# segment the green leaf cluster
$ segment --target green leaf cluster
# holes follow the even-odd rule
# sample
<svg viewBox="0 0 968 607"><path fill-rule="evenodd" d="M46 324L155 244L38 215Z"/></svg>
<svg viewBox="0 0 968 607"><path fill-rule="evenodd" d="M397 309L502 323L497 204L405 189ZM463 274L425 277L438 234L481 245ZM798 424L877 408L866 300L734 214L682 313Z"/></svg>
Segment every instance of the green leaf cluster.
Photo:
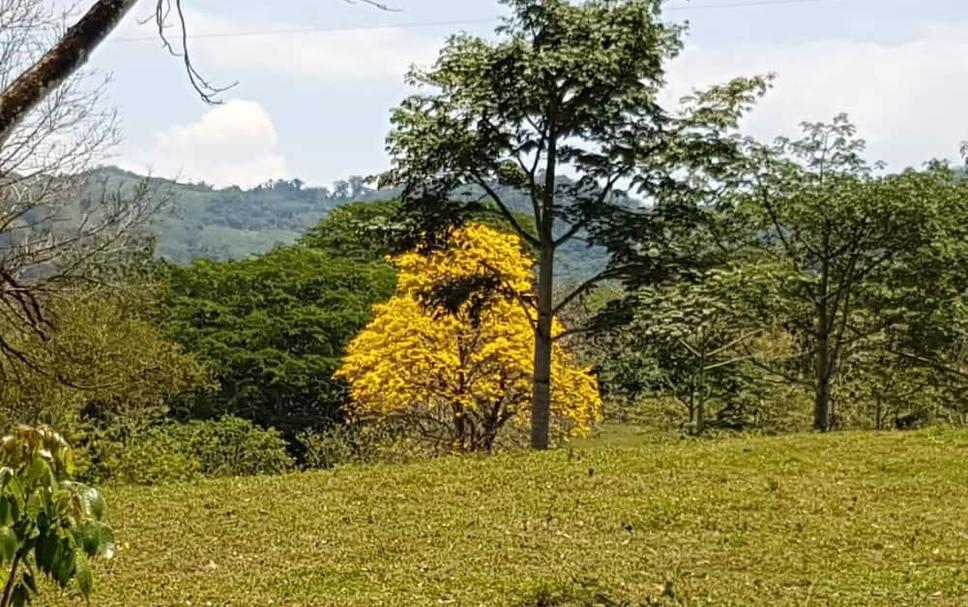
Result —
<svg viewBox="0 0 968 607"><path fill-rule="evenodd" d="M27 605L38 595L41 575L48 578L64 589L73 584L84 598L91 596L94 582L90 559L97 557L111 558L116 552L113 530L102 521L106 513L105 502L98 489L70 480L73 469L73 455L70 447L61 436L46 426L34 427L23 426L0 441L0 563L7 571L0 601L2 607Z"/></svg>

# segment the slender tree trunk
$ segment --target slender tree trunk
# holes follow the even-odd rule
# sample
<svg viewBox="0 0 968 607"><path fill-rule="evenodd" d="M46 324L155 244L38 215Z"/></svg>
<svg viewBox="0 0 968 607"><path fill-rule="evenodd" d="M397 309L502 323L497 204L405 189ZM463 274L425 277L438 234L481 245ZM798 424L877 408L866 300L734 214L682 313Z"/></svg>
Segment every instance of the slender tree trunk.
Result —
<svg viewBox="0 0 968 607"><path fill-rule="evenodd" d="M694 432L695 426L695 415L696 411L695 400L695 383L693 378L690 384L690 390L688 402L688 422L690 430L690 433Z"/></svg>
<svg viewBox="0 0 968 607"><path fill-rule="evenodd" d="M462 407L457 406L454 410L453 416L454 420L455 440L456 446L459 451L466 451L466 426L464 413Z"/></svg>
<svg viewBox="0 0 968 607"><path fill-rule="evenodd" d="M706 418L705 413L705 409L706 397L704 393L700 392L697 397L696 404L695 420L694 431L696 436L701 436L705 430L705 422Z"/></svg>
<svg viewBox="0 0 968 607"><path fill-rule="evenodd" d="M816 314L816 344L814 422L814 429L821 432L829 431L831 426L831 395L832 361L831 338L835 312L830 310L830 266L831 252L830 237L831 227L828 221L825 221L822 230L822 237L819 291L816 296L814 302ZM821 184L823 181L823 171L821 167Z"/></svg>
<svg viewBox="0 0 968 607"><path fill-rule="evenodd" d="M93 51L118 24L127 12L136 4L138 0L98 0L76 24L69 28L53 47L49 50L35 63L20 75L0 93L0 145L6 140L14 129L33 108L85 63Z"/></svg>
<svg viewBox="0 0 968 607"><path fill-rule="evenodd" d="M554 235L555 215L554 205L557 173L558 154L557 109L560 99L552 102L548 112L547 146L543 187L541 189L540 204L535 200L537 234L540 245L538 272L537 307L538 315L535 331L535 340L532 403L531 446L534 450L545 450L550 446L551 396L551 368L553 343L554 277L555 239Z"/></svg>
<svg viewBox="0 0 968 607"><path fill-rule="evenodd" d="M831 395L832 365L829 334L818 337L818 344L816 364L815 400L814 407L814 429L823 432L831 430Z"/></svg>
<svg viewBox="0 0 968 607"><path fill-rule="evenodd" d="M706 389L706 366L705 349L703 349L699 361L699 372L697 386L695 386L694 391L698 392L698 396L696 404L696 411L695 434L700 437L704 432L705 428L705 413Z"/></svg>
<svg viewBox="0 0 968 607"><path fill-rule="evenodd" d="M0 597L0 607L9 607L11 603L12 593L16 580L21 557L18 553L12 564L7 581L4 587L2 597Z"/></svg>
<svg viewBox="0 0 968 607"><path fill-rule="evenodd" d="M534 366L532 404L531 445L533 449L543 450L548 448L550 432L552 339L553 301L553 278L554 246L549 242L544 242L540 253L538 285L538 316L535 334Z"/></svg>
<svg viewBox="0 0 968 607"><path fill-rule="evenodd" d="M879 393L875 395L875 427L877 431L883 430L883 423L884 419L883 412L883 407L882 398Z"/></svg>
<svg viewBox="0 0 968 607"><path fill-rule="evenodd" d="M698 400L696 412L695 431L696 436L700 436L704 433L705 427L705 400L701 395Z"/></svg>

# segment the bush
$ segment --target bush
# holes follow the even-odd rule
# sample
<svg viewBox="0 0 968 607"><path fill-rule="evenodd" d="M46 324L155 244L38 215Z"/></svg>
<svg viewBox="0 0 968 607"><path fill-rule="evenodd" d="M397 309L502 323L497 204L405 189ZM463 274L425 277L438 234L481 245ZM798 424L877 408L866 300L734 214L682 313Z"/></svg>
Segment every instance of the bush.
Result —
<svg viewBox="0 0 968 607"><path fill-rule="evenodd" d="M163 424L131 436L123 440L100 439L89 444L82 455L87 462L85 475L87 479L146 485L190 480L202 476L235 476L284 473L292 468L293 460L287 450L287 444L278 431L259 428L248 421L232 417L225 417L218 420Z"/></svg>
<svg viewBox="0 0 968 607"><path fill-rule="evenodd" d="M682 430L687 419L685 406L674 398L665 396L653 397L644 397L635 399L618 396L614 396L606 404L606 417L610 421L664 431L677 431Z"/></svg>
<svg viewBox="0 0 968 607"><path fill-rule="evenodd" d="M383 457L389 446L395 443L398 434L388 424L379 422L364 424L346 424L336 425L321 431L310 430L299 435L298 440L304 451L302 460L307 468L318 469L328 469L339 465L371 463L377 461L386 461L394 459Z"/></svg>
<svg viewBox="0 0 968 607"><path fill-rule="evenodd" d="M183 445L163 428L156 428L133 437L127 441L105 439L89 444L81 452L81 460L83 467L82 478L91 481L113 481L127 484L150 485L167 482L187 481L199 477L202 468L198 460L187 453Z"/></svg>
<svg viewBox="0 0 968 607"><path fill-rule="evenodd" d="M308 431L299 435L298 440L304 449L303 460L307 468L317 469L327 469L343 464L358 463L363 459L359 455L353 432L345 426L334 426L326 430L320 431Z"/></svg>
<svg viewBox="0 0 968 607"><path fill-rule="evenodd" d="M294 462L287 449L287 443L276 429L261 429L248 420L227 416L215 421L196 421L168 426L169 430L178 442L186 447L187 452L199 462L202 474L209 476L238 476L262 474L279 474L291 469Z"/></svg>
<svg viewBox="0 0 968 607"><path fill-rule="evenodd" d="M345 464L384 463L401 463L432 458L450 452L447 448L416 438L407 420L390 420L373 417L359 420L354 423L333 426L323 431L307 431L298 436L298 440L303 450L302 461L307 468L326 469Z"/></svg>

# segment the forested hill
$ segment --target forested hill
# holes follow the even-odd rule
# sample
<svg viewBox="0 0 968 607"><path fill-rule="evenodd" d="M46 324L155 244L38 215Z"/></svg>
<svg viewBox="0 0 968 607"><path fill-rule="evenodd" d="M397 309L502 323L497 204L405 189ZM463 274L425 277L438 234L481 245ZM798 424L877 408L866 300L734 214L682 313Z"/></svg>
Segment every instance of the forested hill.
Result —
<svg viewBox="0 0 968 607"><path fill-rule="evenodd" d="M153 188L168 198L168 203L151 228L157 238L156 249L158 255L170 261L183 264L199 258L222 260L240 258L265 252L277 246L291 243L314 226L332 209L347 202L387 200L394 197L395 191L371 189L359 176L336 182L331 188L308 187L298 179L274 181L245 191L237 186L217 189L203 183L195 184L152 178ZM602 250L588 248L578 241L559 251L558 270L566 276L577 277L588 275L604 264L605 254ZM136 174L112 167L98 169L95 180L117 184L136 181L143 178ZM530 212L530 203L522 196L508 196L508 201L517 211Z"/></svg>
<svg viewBox="0 0 968 607"><path fill-rule="evenodd" d="M279 180L246 190L235 186L217 189L203 183L184 183L151 177L152 189L167 201L151 228L157 238L156 249L159 256L177 263L188 263L197 258L222 260L240 258L265 252L279 245L291 243L319 222L332 209L345 202L385 199L393 194L374 191L365 185L362 178L356 177L335 183L332 189L307 187L298 179L290 181ZM98 169L92 181L99 184L108 181L113 188L120 184L134 183L144 176L111 167Z"/></svg>

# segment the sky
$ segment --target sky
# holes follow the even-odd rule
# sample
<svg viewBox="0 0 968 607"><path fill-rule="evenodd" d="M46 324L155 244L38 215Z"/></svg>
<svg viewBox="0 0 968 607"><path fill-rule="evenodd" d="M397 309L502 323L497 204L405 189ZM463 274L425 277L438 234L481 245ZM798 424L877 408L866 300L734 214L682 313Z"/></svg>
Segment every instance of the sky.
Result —
<svg viewBox="0 0 968 607"><path fill-rule="evenodd" d="M386 13L364 3L335 0L189 0L185 2L195 65L214 84L239 83L222 95L223 105L206 106L191 89L179 62L163 50L150 24L138 23L150 15L154 2L143 0L91 58L91 69L112 75L107 96L121 117L124 139L112 161L129 170L185 180L250 187L270 179L297 178L317 186L352 175L371 175L390 166L384 147L390 112L409 92L402 78L410 65L430 65L446 37L457 30L490 37L504 6L495 0L386 0L399 11ZM665 19L690 23L683 53L668 66L667 102L671 103L691 90L743 75L775 73L775 86L742 123L743 132L765 140L796 135L801 121L825 121L845 111L868 142L868 158L887 162L891 170L920 165L930 158L957 159L960 141L968 138L968 3L964 0L667 0Z"/></svg>

